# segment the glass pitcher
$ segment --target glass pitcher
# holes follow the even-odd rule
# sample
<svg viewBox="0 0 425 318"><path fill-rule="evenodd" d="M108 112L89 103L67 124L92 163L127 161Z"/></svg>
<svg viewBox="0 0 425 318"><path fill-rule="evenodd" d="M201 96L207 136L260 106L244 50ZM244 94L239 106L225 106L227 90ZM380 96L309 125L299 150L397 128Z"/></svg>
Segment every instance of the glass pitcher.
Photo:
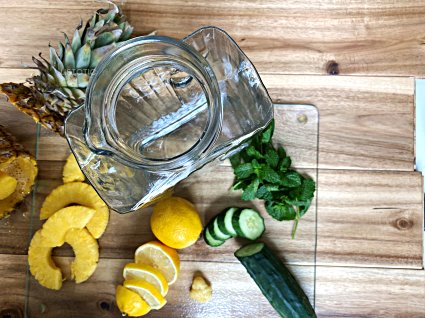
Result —
<svg viewBox="0 0 425 318"><path fill-rule="evenodd" d="M105 202L113 209L121 213L132 211L153 202L168 192L177 183L215 159L223 160L240 150L251 136L266 127L273 117L273 104L253 65L229 35L217 27L206 27L196 31L181 41L161 36L138 37L121 44L104 58L94 70L87 88L85 104L71 113L65 122L65 134L71 148L84 174Z"/></svg>

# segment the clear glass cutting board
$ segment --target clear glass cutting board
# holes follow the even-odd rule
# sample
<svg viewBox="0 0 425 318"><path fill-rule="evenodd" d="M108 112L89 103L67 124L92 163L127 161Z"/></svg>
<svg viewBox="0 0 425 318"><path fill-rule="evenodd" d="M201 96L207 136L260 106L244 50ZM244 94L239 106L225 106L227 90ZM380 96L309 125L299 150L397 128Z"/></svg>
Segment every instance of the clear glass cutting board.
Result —
<svg viewBox="0 0 425 318"><path fill-rule="evenodd" d="M123 215L111 211L110 223L104 235L99 239L100 253L100 260L94 275L87 281L78 285L69 279L69 266L73 258L72 250L67 246L56 248L53 253L55 262L60 266L66 278L60 291L49 290L39 285L28 272L26 277L25 308L26 317L67 317L89 318L96 317L122 317L114 301L116 285L123 283L122 270L125 264L132 261L134 251L140 245L154 238L150 231L149 222L151 207L134 212ZM232 254L244 241L236 239L230 240L218 248L208 247L201 238L196 244L179 252L181 260L181 271L178 281L170 287L165 307L158 311L153 310L146 317L168 317L214 318L223 317L279 317L245 270ZM312 304L315 303L315 279L317 220L317 194L308 212L300 221L295 239L291 240L292 222L279 222L269 217L264 209L261 201L252 203L240 201L240 192L228 191L234 178L230 164L227 160L219 164L207 166L176 186L175 194L186 198L195 203L205 223L227 206L249 206L253 204L260 210L266 221L266 231L261 240L267 242L286 263L309 297ZM283 145L297 170L307 174L317 182L318 174L318 133L319 115L317 109L310 105L291 105L275 104L275 116L276 126L274 136L275 143ZM30 236L40 228L39 211L43 200L50 191L62 183L61 175L64 162L59 160L49 160L49 153L55 147L55 158L66 158L68 154L65 141L42 129L37 132L38 155L40 172L32 202ZM193 275L198 270L212 283L213 299L205 304L196 303L189 298L189 291Z"/></svg>

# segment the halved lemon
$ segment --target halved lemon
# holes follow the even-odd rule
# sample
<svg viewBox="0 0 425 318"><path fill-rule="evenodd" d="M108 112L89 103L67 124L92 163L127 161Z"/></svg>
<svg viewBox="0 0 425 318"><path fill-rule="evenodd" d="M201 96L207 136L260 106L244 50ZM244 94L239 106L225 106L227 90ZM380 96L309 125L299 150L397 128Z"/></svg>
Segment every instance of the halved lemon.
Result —
<svg viewBox="0 0 425 318"><path fill-rule="evenodd" d="M117 305L119 309L122 313L131 317L137 317L145 315L151 310L150 306L136 293L126 288L119 284L116 289L116 299Z"/></svg>
<svg viewBox="0 0 425 318"><path fill-rule="evenodd" d="M144 264L128 263L124 268L123 272L123 276L125 280L138 279L144 280L155 287L158 291L159 290L162 296L166 296L168 289L168 284L163 274L157 269L149 265Z"/></svg>
<svg viewBox="0 0 425 318"><path fill-rule="evenodd" d="M139 296L143 298L146 303L153 309L159 310L166 304L166 300L161 294L154 286L143 280L137 279L128 279L130 280L125 280L123 284L125 288L127 288L132 291L136 292Z"/></svg>
<svg viewBox="0 0 425 318"><path fill-rule="evenodd" d="M173 249L159 242L156 241L152 241L142 245L136 250L135 255L135 262L138 264L144 264L149 265L159 270L163 274L169 285L173 284L177 279L180 269L180 261L178 253Z"/></svg>

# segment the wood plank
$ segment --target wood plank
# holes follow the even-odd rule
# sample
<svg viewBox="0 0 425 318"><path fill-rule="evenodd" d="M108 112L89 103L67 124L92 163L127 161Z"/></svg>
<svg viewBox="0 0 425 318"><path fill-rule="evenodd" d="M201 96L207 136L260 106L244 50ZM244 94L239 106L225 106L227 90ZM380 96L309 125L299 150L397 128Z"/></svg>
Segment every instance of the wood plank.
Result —
<svg viewBox="0 0 425 318"><path fill-rule="evenodd" d="M317 266L316 309L318 317L327 317L422 318L425 313L425 305L423 301L425 294L425 271L419 270L331 267ZM152 317L200 317L204 318L229 317L278 317L240 264L201 262L183 262L180 278L171 288L167 297L168 303L161 311L151 313ZM66 281L60 293L43 289L31 278L29 305L31 316L37 317L43 309L43 317L62 317L120 317L114 301L114 288L122 281L121 274L122 267L130 260L122 259L101 259L94 276L80 286ZM0 285L0 313L9 313L13 317L23 317L25 284L26 256L0 255L0 272L2 279ZM213 299L208 304L200 305L188 300L188 292L194 271L200 271L211 281L213 288ZM291 270L310 296L313 289L311 268L306 266L292 266ZM72 259L56 256L55 261L64 268ZM102 301L106 309L101 308Z"/></svg>
<svg viewBox="0 0 425 318"><path fill-rule="evenodd" d="M326 169L406 170L411 172L414 168L414 78L388 78L341 76L337 77L319 76L276 75L265 74L262 78L274 102L279 103L312 104L317 107L319 114L319 167ZM65 141L43 129L43 137L40 143L40 160L63 160L67 145ZM303 148L291 153L303 167L312 160L307 151L312 139L293 133L282 136L290 148ZM4 97L0 97L0 109L7 112L5 122L18 120L24 120L6 104ZM7 82L8 75L12 79L19 77L17 70L12 69L3 72L2 79ZM27 126L16 122L17 133L29 135L25 131ZM283 120L284 113L275 110L277 121ZM34 132L34 125L29 125L30 132Z"/></svg>
<svg viewBox="0 0 425 318"><path fill-rule="evenodd" d="M325 267L318 266L317 271L316 294L316 311L319 317L353 317L394 318L423 318L425 314L425 270L419 270L382 269L364 268Z"/></svg>
<svg viewBox="0 0 425 318"><path fill-rule="evenodd" d="M200 27L207 25L215 25L224 29L239 43L261 72L267 72L291 74L327 74L331 73L365 75L383 75L416 76L423 77L425 73L425 57L422 46L425 33L425 23L423 19L425 12L425 5L422 1L408 0L396 3L391 0L327 1L247 1L243 0L221 1L158 1L133 1L125 1L124 9L135 28L135 35L157 30L159 34L181 38ZM15 0L2 3L2 12L0 19L4 34L11 35L0 39L0 67L20 67L24 65L32 65L31 56L46 51L48 42L55 43L62 38L61 30L72 34L80 18L87 19L93 11L102 5L92 1L76 1L71 4L64 0L58 1L19 1Z"/></svg>
<svg viewBox="0 0 425 318"><path fill-rule="evenodd" d="M319 176L318 231L318 241L317 260L318 264L324 264L358 266L378 266L423 268L423 190L423 178L420 172L376 172L364 173L360 171L325 171L321 170Z"/></svg>
<svg viewBox="0 0 425 318"><path fill-rule="evenodd" d="M390 267L422 268L422 233L423 225L422 178L419 173L411 172L330 171L324 170L319 171L318 215L312 208L301 222L295 240L290 239L292 223L275 221L268 216L260 202L249 203L241 201L239 192L228 192L233 180L231 168L226 166L219 166L193 175L176 187L175 194L187 198L195 203L202 217L204 224L220 211L229 206L254 206L260 209L266 220L267 231L264 239L272 245L286 262L297 264L310 264L314 263L315 228L316 216L318 221L317 244L317 262L321 264ZM151 207L126 215L111 212L111 221L105 234L101 239L105 257L112 258L130 258L140 243L148 241L154 238L150 230L149 223ZM232 252L242 243L238 240L230 240L219 249L210 248L201 240L192 247L182 250L182 258L187 260L236 262ZM36 212L48 193L61 182L59 178L62 167L62 163L52 161L48 162L41 161L41 172L38 188ZM60 255L70 255L68 250Z"/></svg>
<svg viewBox="0 0 425 318"><path fill-rule="evenodd" d="M319 112L319 167L329 169L403 170L412 171L414 162L414 80L410 78L392 78L352 77L340 76L336 77L314 76L286 76L264 75L262 78L274 102L289 103L304 103L316 105Z"/></svg>

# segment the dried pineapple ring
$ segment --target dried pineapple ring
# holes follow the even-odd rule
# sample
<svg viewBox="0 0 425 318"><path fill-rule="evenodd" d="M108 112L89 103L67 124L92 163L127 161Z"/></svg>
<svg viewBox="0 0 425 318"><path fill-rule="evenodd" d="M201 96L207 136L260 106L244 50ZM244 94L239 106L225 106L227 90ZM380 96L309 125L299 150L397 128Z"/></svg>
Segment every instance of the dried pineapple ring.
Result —
<svg viewBox="0 0 425 318"><path fill-rule="evenodd" d="M75 258L71 265L71 276L75 280L77 284L86 281L94 272L97 266L97 263L99 259L99 253L97 241L92 236L86 229L70 229L65 236L65 242L69 244L72 248L75 254Z"/></svg>
<svg viewBox="0 0 425 318"><path fill-rule="evenodd" d="M66 161L66 162L63 169L63 183L68 183L77 181L82 182L86 179L80 168L73 154L70 154Z"/></svg>
<svg viewBox="0 0 425 318"><path fill-rule="evenodd" d="M55 264L51 257L52 247L48 246L45 242L41 234L41 230L38 230L33 237L30 244L28 252L28 260L31 273L40 284L45 287L50 289L59 290L62 285L62 274L59 268Z"/></svg>
<svg viewBox="0 0 425 318"><path fill-rule="evenodd" d="M73 182L61 185L53 190L46 198L42 206L40 213L40 219L42 220L50 217L57 211L72 204L79 204L96 210L96 213L87 225L87 228L94 238L99 238L104 232L109 220L109 209L96 192L90 185L80 182Z"/></svg>
<svg viewBox="0 0 425 318"><path fill-rule="evenodd" d="M52 247L55 247L63 245L65 241L65 236L68 230L74 228L83 229L92 218L96 211L92 209L82 206L71 206L59 210L43 224L41 234L46 244Z"/></svg>

